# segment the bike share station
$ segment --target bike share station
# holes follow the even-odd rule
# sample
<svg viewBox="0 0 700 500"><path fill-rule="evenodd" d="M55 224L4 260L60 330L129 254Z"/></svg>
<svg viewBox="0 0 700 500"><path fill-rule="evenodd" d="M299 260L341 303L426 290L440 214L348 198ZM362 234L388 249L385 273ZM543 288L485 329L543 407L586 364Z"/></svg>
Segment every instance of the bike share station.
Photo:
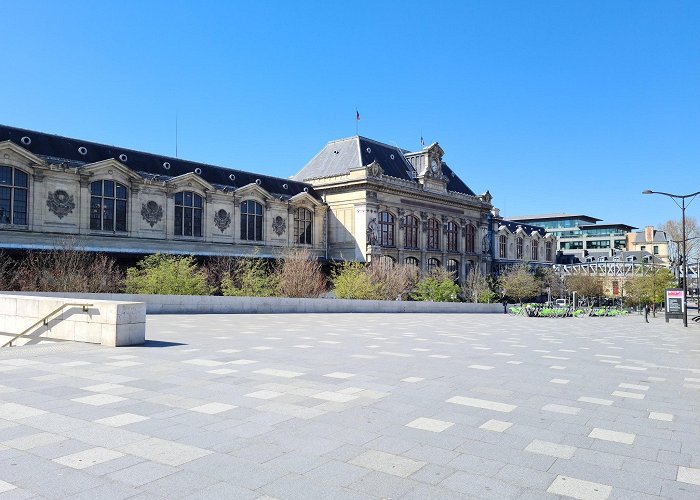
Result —
<svg viewBox="0 0 700 500"><path fill-rule="evenodd" d="M668 324L669 319L684 319L684 315L685 299L683 289L665 289L665 319Z"/></svg>

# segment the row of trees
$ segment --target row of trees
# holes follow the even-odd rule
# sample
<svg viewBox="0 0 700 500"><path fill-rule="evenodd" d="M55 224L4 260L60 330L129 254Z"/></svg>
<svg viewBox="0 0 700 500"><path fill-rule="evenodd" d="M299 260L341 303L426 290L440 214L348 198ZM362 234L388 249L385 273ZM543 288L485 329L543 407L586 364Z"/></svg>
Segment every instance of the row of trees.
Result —
<svg viewBox="0 0 700 500"><path fill-rule="evenodd" d="M497 278L482 276L478 271L470 273L460 288L455 282L455 277L442 268L421 275L416 267L380 261L369 264L346 262L326 272L308 250L295 250L276 260L249 258L217 257L200 264L193 257L158 254L147 256L125 272L109 256L85 252L69 246L48 252L31 252L24 259L16 261L0 252L0 290L67 292L111 292L272 297L318 297L329 293L338 298L385 300L407 300L493 302L505 299L512 303L549 297L557 298L575 290L581 299L591 299L605 296L604 283L600 277L589 275L572 275L562 281L552 268L541 267L531 268L525 265L513 266ZM651 269L622 283L622 295L628 305L662 303L664 290L675 285L674 275L666 268Z"/></svg>

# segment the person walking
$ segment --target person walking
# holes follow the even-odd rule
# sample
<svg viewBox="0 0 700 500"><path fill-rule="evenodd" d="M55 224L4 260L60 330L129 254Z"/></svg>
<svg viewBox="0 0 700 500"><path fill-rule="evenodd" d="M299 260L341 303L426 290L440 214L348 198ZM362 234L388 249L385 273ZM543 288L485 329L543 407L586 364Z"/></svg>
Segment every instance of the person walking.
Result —
<svg viewBox="0 0 700 500"><path fill-rule="evenodd" d="M649 323L648 318L649 313L650 309L648 304L645 304L644 309L644 314L646 323Z"/></svg>
<svg viewBox="0 0 700 500"><path fill-rule="evenodd" d="M507 314L507 310L508 302L506 298L504 298L502 302L504 310L504 314Z"/></svg>

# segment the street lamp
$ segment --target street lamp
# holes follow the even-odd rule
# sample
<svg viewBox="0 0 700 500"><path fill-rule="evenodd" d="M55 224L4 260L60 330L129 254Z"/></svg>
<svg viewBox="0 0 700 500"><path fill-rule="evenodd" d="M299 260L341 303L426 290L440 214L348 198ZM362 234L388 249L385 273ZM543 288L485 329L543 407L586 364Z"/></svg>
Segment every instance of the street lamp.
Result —
<svg viewBox="0 0 700 500"><path fill-rule="evenodd" d="M685 210L693 200L691 200L686 206L686 198L693 198L698 195L700 191L686 195L679 195L662 192L657 192L647 189L641 193L644 194L660 194L671 198L682 211L682 227L683 249L683 301L684 317L683 319L684 327L688 327L687 312L687 265L686 242ZM676 200L676 198L681 199L681 205Z"/></svg>

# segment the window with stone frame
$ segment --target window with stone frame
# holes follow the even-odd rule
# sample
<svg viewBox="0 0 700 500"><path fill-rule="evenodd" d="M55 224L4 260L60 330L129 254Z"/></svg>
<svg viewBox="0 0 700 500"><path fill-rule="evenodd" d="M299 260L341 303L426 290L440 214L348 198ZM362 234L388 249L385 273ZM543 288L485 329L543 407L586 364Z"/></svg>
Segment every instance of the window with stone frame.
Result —
<svg viewBox="0 0 700 500"><path fill-rule="evenodd" d="M522 259L523 257L523 238L519 237L518 237L516 241L516 259Z"/></svg>
<svg viewBox="0 0 700 500"><path fill-rule="evenodd" d="M383 247L395 247L395 218L390 212L384 211L378 214L379 245Z"/></svg>
<svg viewBox="0 0 700 500"><path fill-rule="evenodd" d="M19 169L7 166L0 166L0 224L21 225L27 225L28 203L28 174Z"/></svg>
<svg viewBox="0 0 700 500"><path fill-rule="evenodd" d="M447 251L453 252L457 252L457 236L458 228L454 221L448 221L446 228Z"/></svg>
<svg viewBox="0 0 700 500"><path fill-rule="evenodd" d="M552 243L551 241L547 241L546 243L545 241L545 247L546 261L552 262L550 261L554 260L552 258Z"/></svg>
<svg viewBox="0 0 700 500"><path fill-rule="evenodd" d="M313 243L312 236L313 215L311 211L305 208L299 208L295 211L294 224L294 239L297 244L310 245Z"/></svg>
<svg viewBox="0 0 700 500"><path fill-rule="evenodd" d="M128 191L126 186L111 180L101 180L90 183L91 200L90 203L90 229L99 231L122 232L127 231L127 204Z"/></svg>
<svg viewBox="0 0 700 500"><path fill-rule="evenodd" d="M468 253L475 253L475 232L476 234L475 228L472 224L468 224L466 230L465 251Z"/></svg>
<svg viewBox="0 0 700 500"><path fill-rule="evenodd" d="M440 222L436 219L432 218L428 220L427 229L427 246L428 250L440 250Z"/></svg>
<svg viewBox="0 0 700 500"><path fill-rule="evenodd" d="M185 236L202 237L203 196L191 191L181 191L174 195L175 214L174 215L174 234L177 236Z"/></svg>
<svg viewBox="0 0 700 500"><path fill-rule="evenodd" d="M416 249L418 248L419 221L416 217L408 214L405 218L404 232L405 236L405 248L409 248Z"/></svg>
<svg viewBox="0 0 700 500"><path fill-rule="evenodd" d="M540 260L539 259L539 243L537 240L533 239L531 242L531 260L536 261Z"/></svg>
<svg viewBox="0 0 700 500"><path fill-rule="evenodd" d="M251 200L245 200L240 205L240 210L241 216L240 239L246 241L263 241L263 205L257 201Z"/></svg>
<svg viewBox="0 0 700 500"><path fill-rule="evenodd" d="M427 262L427 267L428 271L432 271L431 270L440 268L440 261L436 258L429 258Z"/></svg>
<svg viewBox="0 0 700 500"><path fill-rule="evenodd" d="M499 258L503 259L507 258L507 236L505 235L500 235L499 238Z"/></svg>
<svg viewBox="0 0 700 500"><path fill-rule="evenodd" d="M415 257L407 257L405 260L405 264L408 265L418 267L420 267L420 260Z"/></svg>

